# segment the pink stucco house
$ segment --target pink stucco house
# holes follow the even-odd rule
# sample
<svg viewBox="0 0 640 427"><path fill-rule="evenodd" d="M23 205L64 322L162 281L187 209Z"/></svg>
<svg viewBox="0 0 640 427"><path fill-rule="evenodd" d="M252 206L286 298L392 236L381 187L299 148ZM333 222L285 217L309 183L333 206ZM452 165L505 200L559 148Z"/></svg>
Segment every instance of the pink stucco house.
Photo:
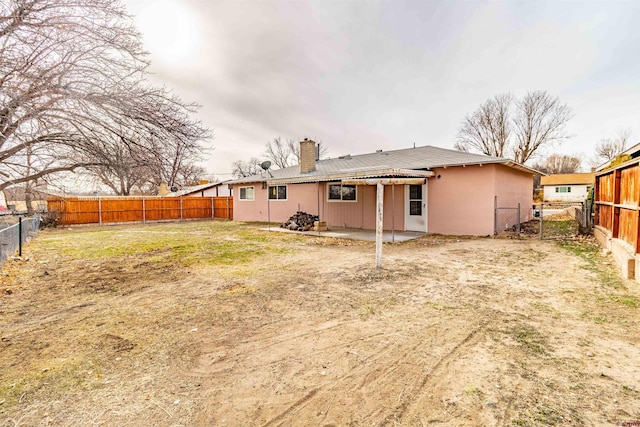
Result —
<svg viewBox="0 0 640 427"><path fill-rule="evenodd" d="M283 222L299 210L318 216L330 228L376 229L376 207L380 205L383 229L388 230L406 230L453 235L493 235L495 226L494 210L497 202L498 207L514 207L521 204L521 222L531 220L533 177L537 171L507 159L428 146L386 151L321 160L316 160L316 142L305 140L300 143L300 165L277 170L269 170L259 175L241 178L228 183L233 186L234 221Z"/></svg>

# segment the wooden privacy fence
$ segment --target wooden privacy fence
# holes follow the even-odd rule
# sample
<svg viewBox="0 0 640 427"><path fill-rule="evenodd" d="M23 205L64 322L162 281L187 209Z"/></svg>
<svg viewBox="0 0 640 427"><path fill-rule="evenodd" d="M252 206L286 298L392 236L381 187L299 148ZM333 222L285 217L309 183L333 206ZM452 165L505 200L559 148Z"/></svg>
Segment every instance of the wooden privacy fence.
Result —
<svg viewBox="0 0 640 427"><path fill-rule="evenodd" d="M609 231L612 237L622 240L630 245L636 254L640 253L640 229L639 225L640 207L640 159L635 159L635 161L621 165L614 169L596 176L595 193L595 225L602 227Z"/></svg>
<svg viewBox="0 0 640 427"><path fill-rule="evenodd" d="M49 198L48 203L48 212L56 214L61 225L82 224L96 224L138 222L143 223L157 221L196 219L214 218L225 219L233 219L233 197L68 197L66 198Z"/></svg>

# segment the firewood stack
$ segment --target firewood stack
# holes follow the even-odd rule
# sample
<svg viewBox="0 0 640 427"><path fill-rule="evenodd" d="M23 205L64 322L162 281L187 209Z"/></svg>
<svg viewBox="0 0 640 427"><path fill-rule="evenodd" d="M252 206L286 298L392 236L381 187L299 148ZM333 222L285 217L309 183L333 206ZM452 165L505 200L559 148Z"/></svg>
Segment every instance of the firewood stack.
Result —
<svg viewBox="0 0 640 427"><path fill-rule="evenodd" d="M281 228L285 228L290 230L299 231L307 231L312 230L314 226L314 222L319 221L319 217L314 215L309 214L304 212L299 211L292 215L288 220L281 224Z"/></svg>

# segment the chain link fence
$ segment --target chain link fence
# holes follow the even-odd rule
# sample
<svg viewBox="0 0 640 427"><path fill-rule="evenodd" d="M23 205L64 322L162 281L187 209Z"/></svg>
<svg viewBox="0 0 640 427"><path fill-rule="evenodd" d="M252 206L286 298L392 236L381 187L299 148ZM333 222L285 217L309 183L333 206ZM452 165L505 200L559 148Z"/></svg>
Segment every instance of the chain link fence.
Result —
<svg viewBox="0 0 640 427"><path fill-rule="evenodd" d="M7 258L11 256L17 251L19 256L22 256L22 245L31 239L37 234L40 224L40 217L38 216L28 218L19 218L17 223L11 225L8 223L0 224L0 265L2 265Z"/></svg>
<svg viewBox="0 0 640 427"><path fill-rule="evenodd" d="M592 203L586 202L546 202L533 205L529 214L524 216L532 219L524 222L520 222L522 211L520 206L512 207L498 207L496 202L495 211L494 234L498 236L519 236L536 237L542 239L558 239L574 237L580 234L588 234L593 226L593 218Z"/></svg>
<svg viewBox="0 0 640 427"><path fill-rule="evenodd" d="M521 209L519 203L517 207L495 207L494 226L494 234L502 236L513 235L519 235L521 230Z"/></svg>
<svg viewBox="0 0 640 427"><path fill-rule="evenodd" d="M538 210L539 228L539 235L540 239L558 239L574 237L580 234L584 234L589 233L592 227L592 217L591 204L587 202L545 202L535 206Z"/></svg>

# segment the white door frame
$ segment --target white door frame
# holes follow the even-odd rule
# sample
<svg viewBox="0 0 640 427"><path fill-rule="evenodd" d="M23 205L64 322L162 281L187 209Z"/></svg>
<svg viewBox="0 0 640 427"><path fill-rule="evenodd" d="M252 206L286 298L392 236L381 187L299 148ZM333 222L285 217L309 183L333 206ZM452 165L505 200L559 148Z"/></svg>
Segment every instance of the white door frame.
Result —
<svg viewBox="0 0 640 427"><path fill-rule="evenodd" d="M404 229L407 231L411 231L428 232L428 217L427 210L428 202L427 198L428 194L428 181L422 185L422 207L420 216L414 215L410 215L410 208L411 204L410 193L410 185L405 185L404 210L405 214L403 219L405 224Z"/></svg>

